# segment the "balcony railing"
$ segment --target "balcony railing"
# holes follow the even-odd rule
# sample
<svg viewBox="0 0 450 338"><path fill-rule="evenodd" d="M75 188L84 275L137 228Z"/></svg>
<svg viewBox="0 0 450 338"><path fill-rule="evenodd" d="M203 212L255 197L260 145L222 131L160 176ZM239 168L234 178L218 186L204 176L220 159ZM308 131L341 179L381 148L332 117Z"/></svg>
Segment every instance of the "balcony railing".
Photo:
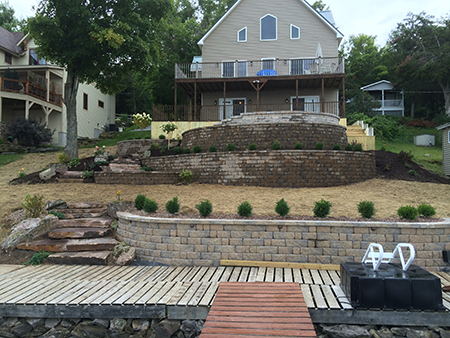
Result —
<svg viewBox="0 0 450 338"><path fill-rule="evenodd" d="M48 99L47 96L47 79L37 74L30 72L28 79L30 80L19 80L3 78L0 78L1 84L1 90L4 91L24 94L29 95L34 97L54 104L62 107L61 92L61 87L58 83L50 82L48 94Z"/></svg>
<svg viewBox="0 0 450 338"><path fill-rule="evenodd" d="M340 58L311 58L307 59L276 59L264 60L242 61L231 61L213 62L195 63L175 64L175 79L216 78L239 78L269 76L290 76L328 74L345 74L344 60Z"/></svg>
<svg viewBox="0 0 450 338"><path fill-rule="evenodd" d="M385 99L384 101L380 100L377 101L380 103L380 107L383 107L383 101L384 103L384 108L391 108L389 107L396 108L402 108L403 106L403 102L401 99L387 100Z"/></svg>
<svg viewBox="0 0 450 338"><path fill-rule="evenodd" d="M229 118L240 114L261 111L291 111L324 112L339 116L340 102L327 102L323 103L317 102L305 102L296 107L292 103L274 104L260 104L258 110L256 104L225 105L225 113L223 105L209 105L197 106L197 111L191 106L177 106L176 116L174 105L153 106L153 121L218 121Z"/></svg>

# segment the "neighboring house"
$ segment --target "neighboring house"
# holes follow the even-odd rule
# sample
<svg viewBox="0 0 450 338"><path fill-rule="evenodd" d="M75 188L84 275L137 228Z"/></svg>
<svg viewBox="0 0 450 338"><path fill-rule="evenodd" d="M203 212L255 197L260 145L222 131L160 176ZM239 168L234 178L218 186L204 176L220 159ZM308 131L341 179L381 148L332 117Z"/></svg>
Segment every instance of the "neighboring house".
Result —
<svg viewBox="0 0 450 338"><path fill-rule="evenodd" d="M0 26L0 121L7 123L11 122L18 117L33 118L44 121L48 124L48 127L55 130L52 143L64 146L66 142L66 109L61 100L67 72L62 68L48 63L37 54L37 47L28 34L18 33L12 33ZM97 138L104 124L114 123L115 107L115 96L103 94L92 85L80 84L78 92L77 101L78 135L82 137Z"/></svg>
<svg viewBox="0 0 450 338"><path fill-rule="evenodd" d="M336 27L330 11L319 13L304 0L238 0L206 34L198 43L202 51L202 56L195 57L192 64L175 64L175 102L177 102L177 89L181 89L189 99L189 105L170 107L155 107L153 112L154 120L174 119L181 121L219 121L245 112L262 111L318 111L344 116L345 110L339 107L339 96L338 89L344 81L345 73L343 59L338 57L338 48L343 36Z"/></svg>
<svg viewBox="0 0 450 338"><path fill-rule="evenodd" d="M443 161L443 171L444 175L450 176L450 123L448 123L437 127L438 130L442 130L442 141Z"/></svg>
<svg viewBox="0 0 450 338"><path fill-rule="evenodd" d="M383 80L376 82L360 88L360 89L365 91L369 93L372 97L380 103L380 108L373 109L379 115L404 116L404 96L403 91L395 90L391 82L386 80Z"/></svg>

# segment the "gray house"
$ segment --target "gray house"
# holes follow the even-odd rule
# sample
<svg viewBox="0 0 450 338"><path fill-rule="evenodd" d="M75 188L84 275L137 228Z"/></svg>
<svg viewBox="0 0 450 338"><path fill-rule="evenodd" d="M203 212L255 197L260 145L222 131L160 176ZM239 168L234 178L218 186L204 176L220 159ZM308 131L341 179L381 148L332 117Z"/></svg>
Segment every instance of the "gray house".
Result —
<svg viewBox="0 0 450 338"><path fill-rule="evenodd" d="M443 171L444 175L450 176L450 123L448 123L437 127L438 130L442 130L442 140L443 160Z"/></svg>
<svg viewBox="0 0 450 338"><path fill-rule="evenodd" d="M380 103L380 107L373 110L378 113L376 114L383 115L400 116L404 116L404 96L403 91L396 90L391 82L386 80L382 80L375 83L370 84L360 88L362 90L367 92L376 100Z"/></svg>
<svg viewBox="0 0 450 338"><path fill-rule="evenodd" d="M175 113L173 119L183 121L219 121L245 112L262 111L319 111L344 116L344 108L339 106L338 90L345 78L344 62L338 55L338 48L343 36L334 24L334 20L331 11L318 12L304 0L238 0L224 15L198 42L203 55L195 57L192 63L175 65L175 98L179 90L183 91L189 99L189 103L182 107L176 106L168 109ZM153 112L154 119L158 120L158 113L167 120L167 106Z"/></svg>

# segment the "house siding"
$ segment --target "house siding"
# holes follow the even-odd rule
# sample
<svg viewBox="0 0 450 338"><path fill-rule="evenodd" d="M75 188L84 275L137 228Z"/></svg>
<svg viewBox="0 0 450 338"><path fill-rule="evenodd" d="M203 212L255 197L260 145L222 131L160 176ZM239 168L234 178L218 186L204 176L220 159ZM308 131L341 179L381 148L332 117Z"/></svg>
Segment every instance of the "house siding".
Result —
<svg viewBox="0 0 450 338"><path fill-rule="evenodd" d="M323 51L323 57L337 57L339 41L334 31L307 7L303 2L296 0L285 0L280 2L263 0L245 0L240 3L221 24L216 27L215 31L204 40L204 45L202 49L203 62L212 62L229 60L258 60L264 58L315 58L318 43L320 43ZM278 39L274 41L260 41L260 18L268 14L277 16L277 33ZM300 39L290 39L290 24L300 27ZM237 32L247 26L247 42L237 42Z"/></svg>

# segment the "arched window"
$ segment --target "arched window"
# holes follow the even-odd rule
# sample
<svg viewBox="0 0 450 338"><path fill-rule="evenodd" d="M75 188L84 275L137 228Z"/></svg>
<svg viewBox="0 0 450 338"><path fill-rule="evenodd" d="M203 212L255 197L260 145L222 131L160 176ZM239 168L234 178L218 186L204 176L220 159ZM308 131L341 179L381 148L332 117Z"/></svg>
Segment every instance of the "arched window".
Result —
<svg viewBox="0 0 450 338"><path fill-rule="evenodd" d="M247 40L247 27L246 27L242 28L242 29L238 31L237 37L237 41L240 42L246 42Z"/></svg>
<svg viewBox="0 0 450 338"><path fill-rule="evenodd" d="M263 41L277 40L277 18L272 15L268 14L266 15L260 19L260 40Z"/></svg>

